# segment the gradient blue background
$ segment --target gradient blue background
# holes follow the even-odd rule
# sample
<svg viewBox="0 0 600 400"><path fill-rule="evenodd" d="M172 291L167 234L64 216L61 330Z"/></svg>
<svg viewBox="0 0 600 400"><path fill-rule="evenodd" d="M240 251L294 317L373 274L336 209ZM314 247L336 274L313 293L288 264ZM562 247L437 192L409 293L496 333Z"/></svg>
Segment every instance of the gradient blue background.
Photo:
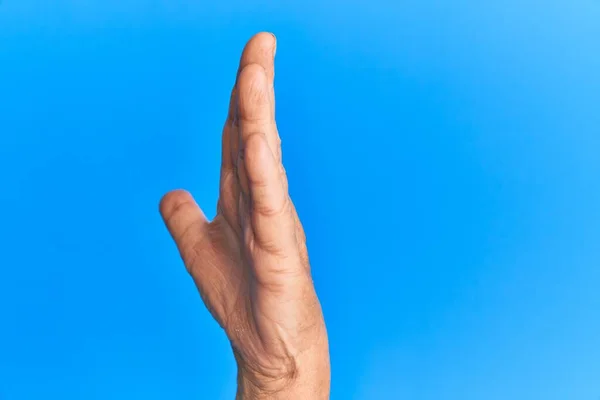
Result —
<svg viewBox="0 0 600 400"><path fill-rule="evenodd" d="M0 399L232 399L235 391L235 367L226 339L204 308L159 218L156 205L163 192L180 186L191 190L209 215L214 215L218 185L220 133L239 54L246 39L259 30L273 30L279 38L277 69L278 117L292 193L307 231L314 272L329 328L333 366L333 399L490 400L500 399L595 400L600 396L600 4L595 0L502 0L240 1L61 1L4 0L0 5Z"/></svg>

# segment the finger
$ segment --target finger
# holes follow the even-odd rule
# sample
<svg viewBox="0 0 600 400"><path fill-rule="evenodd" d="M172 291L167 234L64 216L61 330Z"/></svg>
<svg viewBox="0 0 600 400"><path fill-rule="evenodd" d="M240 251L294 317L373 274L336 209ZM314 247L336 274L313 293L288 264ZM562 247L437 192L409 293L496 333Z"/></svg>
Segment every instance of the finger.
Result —
<svg viewBox="0 0 600 400"><path fill-rule="evenodd" d="M286 254L295 249L295 228L290 206L290 201L284 186L277 162L269 146L267 139L267 133L272 127L269 107L267 79L264 69L259 64L250 64L240 74L238 85L239 95L239 107L240 135L242 143L241 160L238 170L242 190L249 198L252 227L256 241L260 246L275 254Z"/></svg>
<svg viewBox="0 0 600 400"><path fill-rule="evenodd" d="M234 163L238 153L238 133L234 122L236 103L236 89L234 87L231 93L228 115L223 129L222 138L222 148L221 165L220 182L219 199L217 207L218 213L222 214L232 228L239 232L239 228L236 223L237 219L236 215L237 209L237 205L236 200L239 195L239 186L238 186Z"/></svg>
<svg viewBox="0 0 600 400"><path fill-rule="evenodd" d="M233 169L234 158L237 154L237 149L234 153L232 150L232 132L234 128L234 124L236 105L236 88L234 86L231 92L229 101L228 112L224 127L223 126L222 145L222 151L221 168L226 170Z"/></svg>
<svg viewBox="0 0 600 400"><path fill-rule="evenodd" d="M241 191L247 197L249 193L248 181L243 160L245 153L244 149L246 144L246 139L253 134L260 134L266 138L266 131L272 129L266 74L264 68L258 64L249 64L239 73L237 88L238 95L237 102L237 116L240 144L240 150L238 155L237 170Z"/></svg>
<svg viewBox="0 0 600 400"><path fill-rule="evenodd" d="M281 159L280 140L275 123L275 106L274 83L274 77L275 73L274 66L274 59L276 51L276 38L272 33L262 32L256 35L249 41L244 49L240 62L240 68L238 75L247 65L254 64L260 65L264 69L267 78L269 107L273 128L266 133L269 146L278 161Z"/></svg>
<svg viewBox="0 0 600 400"><path fill-rule="evenodd" d="M270 84L270 89L273 89L274 75L274 60L276 49L276 39L273 34L265 32L260 32L252 37L247 43L242 53L240 64L239 73L246 66L250 64L260 64L264 69ZM272 90L269 95L272 96Z"/></svg>
<svg viewBox="0 0 600 400"><path fill-rule="evenodd" d="M226 292L228 283L226 278L227 273L222 269L223 265L218 258L220 253L215 252L211 239L211 226L203 213L189 193L181 190L176 190L165 195L160 203L160 210L166 225L176 244L186 267L198 288L202 298L212 315L222 324L225 304L220 299L221 294Z"/></svg>
<svg viewBox="0 0 600 400"><path fill-rule="evenodd" d="M254 234L257 244L275 255L289 255L290 251L296 252L295 227L293 216L291 212L291 202L287 193L284 189L280 175L277 169L277 163L270 150L263 134L255 133L246 138L244 163L246 168L250 192L250 216Z"/></svg>
<svg viewBox="0 0 600 400"><path fill-rule="evenodd" d="M190 194L182 190L177 190L167 193L161 200L159 208L165 224L176 244L182 258L189 271L193 269L203 248L208 245L208 222L204 214L198 206Z"/></svg>
<svg viewBox="0 0 600 400"><path fill-rule="evenodd" d="M237 100L237 92L236 88L239 74L246 66L252 63L258 63L268 70L267 74L273 77L273 56L275 43L274 36L268 33L263 32L256 35L249 40L242 53L236 75L236 83L231 93L228 114L223 130L222 141L222 159L221 168L220 191L218 209L224 216L232 227L237 228L237 219L234 214L239 211L237 208L239 192L239 188L235 178L236 172L236 164L240 148L238 126L236 118Z"/></svg>

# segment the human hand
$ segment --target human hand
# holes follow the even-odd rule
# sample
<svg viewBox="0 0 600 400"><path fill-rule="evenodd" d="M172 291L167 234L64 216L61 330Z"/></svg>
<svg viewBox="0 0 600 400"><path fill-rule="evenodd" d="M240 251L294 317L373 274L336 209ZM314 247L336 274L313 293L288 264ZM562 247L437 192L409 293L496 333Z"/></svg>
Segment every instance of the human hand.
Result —
<svg viewBox="0 0 600 400"><path fill-rule="evenodd" d="M238 399L329 399L330 371L327 335L320 305L312 282L303 229L288 193L286 174L281 161L280 141L275 121L275 105L273 83L276 39L268 33L259 33L248 42L242 54L235 87L232 92L228 118L223 130L220 193L215 220L209 222L189 193L182 191L169 192L161 201L160 210L166 224L177 245L185 265L195 282L207 308L225 331L231 343L238 366Z"/></svg>

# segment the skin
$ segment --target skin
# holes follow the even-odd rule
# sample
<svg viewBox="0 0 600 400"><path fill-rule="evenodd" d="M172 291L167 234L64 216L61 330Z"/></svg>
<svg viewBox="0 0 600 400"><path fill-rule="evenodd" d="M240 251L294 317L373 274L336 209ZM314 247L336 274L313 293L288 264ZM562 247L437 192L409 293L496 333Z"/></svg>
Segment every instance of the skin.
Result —
<svg viewBox="0 0 600 400"><path fill-rule="evenodd" d="M190 194L182 190L176 190L165 195L160 204L160 210L168 229L176 243L185 265L197 286L204 303L229 338L238 367L238 399L328 399L330 390L330 369L327 333L319 301L313 285L303 229L288 191L288 183L281 159L280 140L275 120L274 75L275 37L268 33L259 33L248 42L243 51L222 137L222 155L220 189L216 218L209 222Z"/></svg>

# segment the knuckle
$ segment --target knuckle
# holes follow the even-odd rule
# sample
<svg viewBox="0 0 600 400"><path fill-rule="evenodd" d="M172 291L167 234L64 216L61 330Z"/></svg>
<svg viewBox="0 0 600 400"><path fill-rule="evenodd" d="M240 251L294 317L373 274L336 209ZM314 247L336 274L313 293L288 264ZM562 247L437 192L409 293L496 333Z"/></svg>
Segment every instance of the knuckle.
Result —
<svg viewBox="0 0 600 400"><path fill-rule="evenodd" d="M254 211L261 216L271 218L279 217L288 215L290 208L291 201L290 201L288 196L285 196L283 200L275 203L276 204L268 203L263 203L257 202L253 203L253 211Z"/></svg>
<svg viewBox="0 0 600 400"><path fill-rule="evenodd" d="M261 143L264 139L265 135L261 130L255 129L257 130L250 130L244 133L244 139L242 145L242 149L240 149L240 154L246 159L250 158L251 159L256 155L256 151L259 147Z"/></svg>
<svg viewBox="0 0 600 400"><path fill-rule="evenodd" d="M288 258L288 253L284 247L279 243L272 240L266 240L257 240L259 246L262 250L271 255L281 259L285 259Z"/></svg>

